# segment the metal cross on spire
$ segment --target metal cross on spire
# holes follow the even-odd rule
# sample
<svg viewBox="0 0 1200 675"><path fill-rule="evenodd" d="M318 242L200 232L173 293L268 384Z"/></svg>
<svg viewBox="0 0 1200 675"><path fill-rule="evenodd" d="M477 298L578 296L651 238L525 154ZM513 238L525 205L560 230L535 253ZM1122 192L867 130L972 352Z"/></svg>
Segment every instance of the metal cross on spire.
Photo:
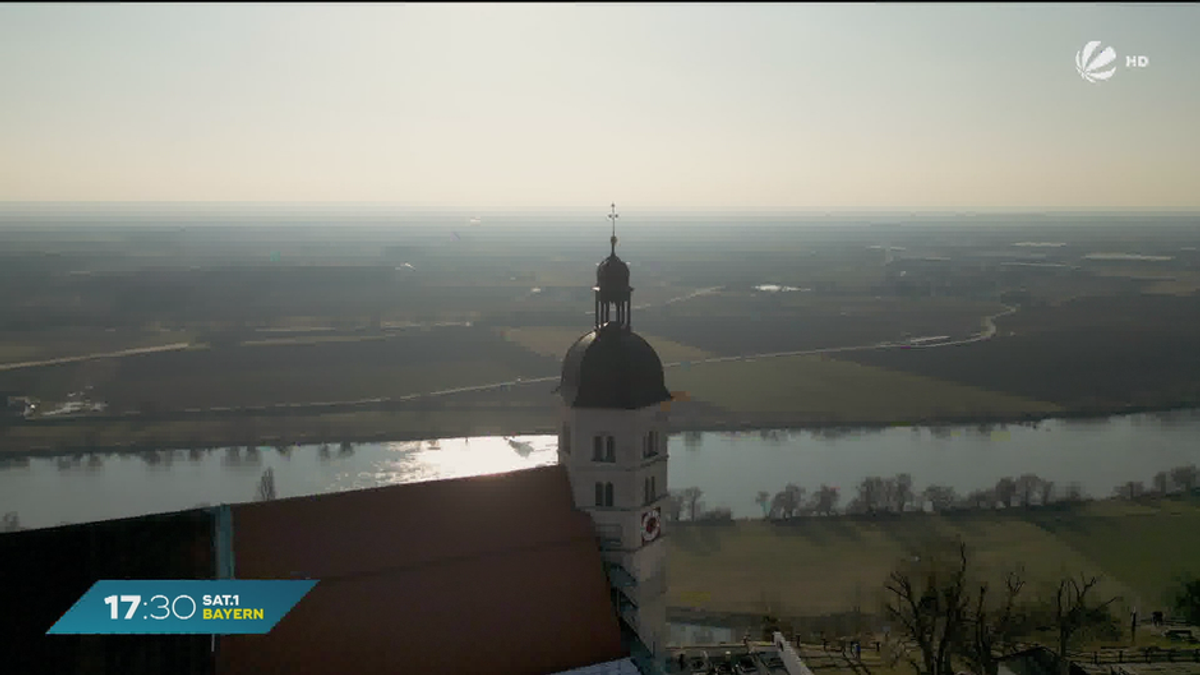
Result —
<svg viewBox="0 0 1200 675"><path fill-rule="evenodd" d="M615 255L615 246L617 242L617 238L615 234L615 225L616 221L619 216L615 209L615 203L611 203L611 211L608 217L612 224L612 235L610 240L612 248L612 254Z"/></svg>

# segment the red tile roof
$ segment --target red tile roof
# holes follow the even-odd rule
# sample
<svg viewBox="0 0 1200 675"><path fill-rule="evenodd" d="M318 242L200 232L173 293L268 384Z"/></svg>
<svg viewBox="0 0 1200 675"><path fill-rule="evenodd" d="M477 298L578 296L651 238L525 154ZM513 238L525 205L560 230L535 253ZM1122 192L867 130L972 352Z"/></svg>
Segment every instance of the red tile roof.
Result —
<svg viewBox="0 0 1200 675"><path fill-rule="evenodd" d="M237 578L314 578L320 582L268 635L220 637L217 673L357 673L546 674L625 656L590 518L574 508L566 471L560 465L496 475L439 481L235 506L233 531Z"/></svg>

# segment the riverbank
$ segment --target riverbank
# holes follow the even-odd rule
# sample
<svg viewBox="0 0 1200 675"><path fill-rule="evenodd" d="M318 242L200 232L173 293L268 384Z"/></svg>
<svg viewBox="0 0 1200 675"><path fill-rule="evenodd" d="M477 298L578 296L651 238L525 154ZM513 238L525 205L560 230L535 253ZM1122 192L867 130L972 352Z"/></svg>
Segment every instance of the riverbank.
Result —
<svg viewBox="0 0 1200 675"><path fill-rule="evenodd" d="M351 443L358 444L485 436L549 435L557 433L557 411L551 406L483 404L454 405L449 403L435 408L366 409L311 415L258 415L200 414L43 420L39 421L11 420L0 428L0 454L8 458L98 453L134 453L167 449L194 449L254 446L262 447ZM956 416L932 415L903 420L842 417L821 420L801 413L736 414L698 402L674 403L669 434L692 433L809 432L832 435L860 431L878 431L895 427L941 428L1039 424L1051 420L1098 420L1114 416L1141 414L1166 414L1200 408L1200 402L1190 401L1154 406L1114 406L1043 413Z"/></svg>

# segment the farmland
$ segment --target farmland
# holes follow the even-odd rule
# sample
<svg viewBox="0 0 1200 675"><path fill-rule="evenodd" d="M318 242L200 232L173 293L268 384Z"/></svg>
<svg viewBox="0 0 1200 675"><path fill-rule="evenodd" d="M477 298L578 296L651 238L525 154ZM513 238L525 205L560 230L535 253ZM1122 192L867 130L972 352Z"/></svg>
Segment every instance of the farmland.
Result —
<svg viewBox="0 0 1200 675"><path fill-rule="evenodd" d="M417 428L417 406L400 398L508 381L512 388L437 397L438 431L457 436L481 425L520 434L552 428L555 417L552 387L517 382L555 376L569 344L591 327L593 265L607 252L605 224L549 218L492 222L483 228L431 217L346 217L336 227L315 217L299 222L206 220L181 216L157 224L0 221L0 393L54 404L82 394L108 405L109 418L30 424L10 414L0 427L4 450L74 446L89 439L194 438L223 443L231 434L315 438L326 432L373 438ZM1200 270L1195 231L1186 217L1148 217L1134 229L1117 217L1080 220L966 217L921 223L836 219L834 224L663 220L623 233L619 253L630 261L635 289L633 323L668 363L668 387L694 396L674 420L675 430L1013 419L1176 407L1200 402L1200 362L1193 347L1200 334L1200 300L1185 291ZM1017 306L990 340L946 348L902 349L895 345L932 335L960 341L983 332L983 317ZM292 410L286 418L230 423L231 410L288 404L352 403L366 399L383 403ZM893 347L810 356L703 363L707 358L874 345ZM16 363L176 344L187 349L23 367ZM519 398L523 413L480 424ZM1095 257L1091 251L1144 253L1143 258ZM1021 242L1068 242L1041 250Z"/></svg>

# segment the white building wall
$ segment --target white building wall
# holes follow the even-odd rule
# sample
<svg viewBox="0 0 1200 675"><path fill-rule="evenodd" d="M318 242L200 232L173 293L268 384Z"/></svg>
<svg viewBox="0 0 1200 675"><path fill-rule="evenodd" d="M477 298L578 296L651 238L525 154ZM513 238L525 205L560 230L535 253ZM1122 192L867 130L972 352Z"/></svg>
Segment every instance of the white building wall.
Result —
<svg viewBox="0 0 1200 675"><path fill-rule="evenodd" d="M622 550L605 552L605 559L618 563L638 581L638 588L628 592L639 606L633 620L644 643L659 655L665 652L668 636L666 618L666 529L661 518L661 508L668 489L667 414L658 404L637 410L572 409L564 406L561 417L559 460L568 470L576 505L591 515L601 536L620 528ZM660 534L657 540L644 544L642 537L642 515L656 506L660 511ZM615 462L598 462L593 459L594 437L598 435L604 438L612 436L615 442ZM612 483L614 490L613 506L596 507L596 483ZM649 431L657 432L657 456L644 457L644 440ZM646 501L646 478L654 477L655 496L651 501Z"/></svg>

